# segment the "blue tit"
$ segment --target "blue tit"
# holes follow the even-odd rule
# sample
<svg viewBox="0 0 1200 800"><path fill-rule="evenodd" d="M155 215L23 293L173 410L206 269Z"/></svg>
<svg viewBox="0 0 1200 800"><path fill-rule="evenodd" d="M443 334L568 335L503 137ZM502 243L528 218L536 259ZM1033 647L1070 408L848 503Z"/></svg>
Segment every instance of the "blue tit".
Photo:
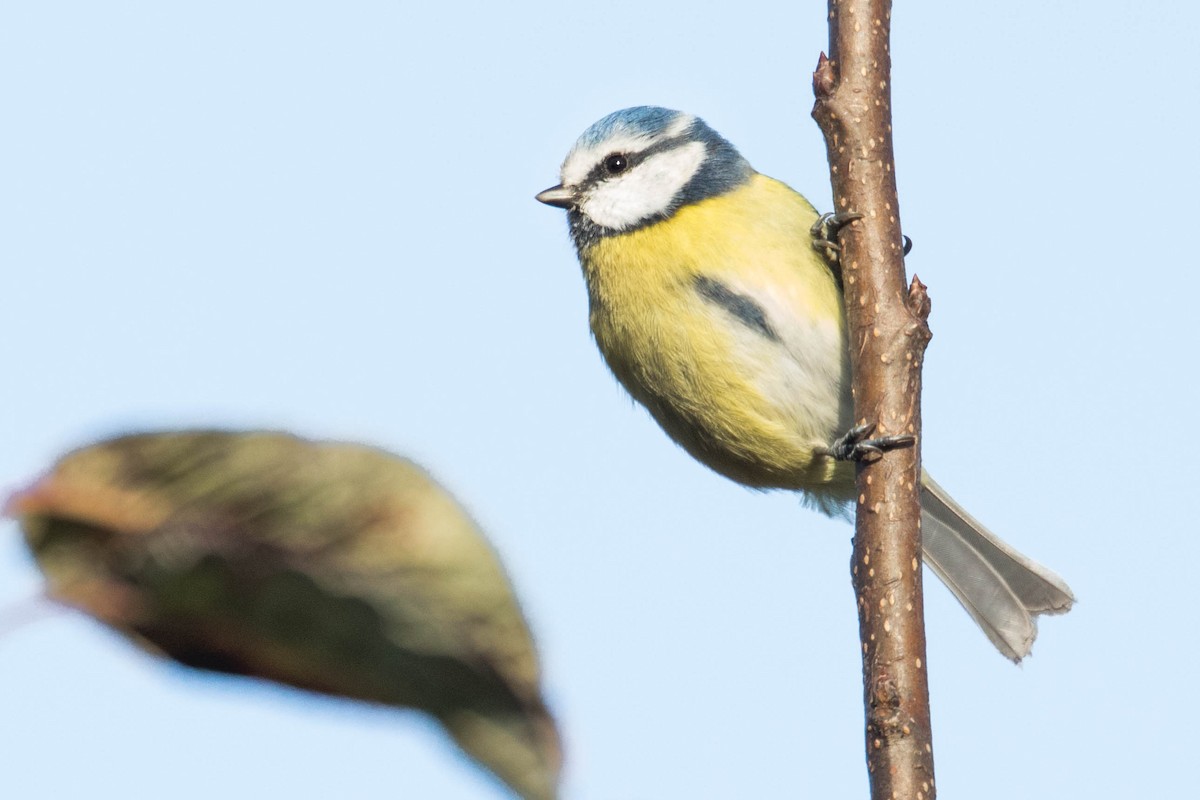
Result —
<svg viewBox="0 0 1200 800"><path fill-rule="evenodd" d="M610 370L671 438L704 465L746 486L795 490L824 513L848 515L854 496L854 465L834 458L832 444L853 425L847 332L839 274L814 247L812 228L820 215L806 199L783 183L756 172L730 143L694 115L657 107L633 107L606 116L583 132L561 166L561 183L536 195L540 202L566 209L570 233L586 280L593 336ZM1029 653L1036 635L1036 614L1067 612L1075 599L1065 581L987 531L926 474L922 477L923 558L1005 656L1017 662Z"/></svg>

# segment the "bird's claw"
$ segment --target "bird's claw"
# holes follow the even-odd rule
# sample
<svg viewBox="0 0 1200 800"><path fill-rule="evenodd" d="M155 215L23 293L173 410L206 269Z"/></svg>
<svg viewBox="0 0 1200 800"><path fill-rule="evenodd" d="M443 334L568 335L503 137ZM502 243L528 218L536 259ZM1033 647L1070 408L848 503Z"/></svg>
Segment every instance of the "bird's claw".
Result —
<svg viewBox="0 0 1200 800"><path fill-rule="evenodd" d="M908 434L900 434L871 438L867 438L876 428L875 422L855 426L827 447L825 454L837 460L870 463L878 461L886 451L911 446L915 443L915 436Z"/></svg>
<svg viewBox="0 0 1200 800"><path fill-rule="evenodd" d="M832 261L836 262L840 254L840 247L836 241L839 231L846 225L852 222L863 218L863 214L855 212L846 212L836 213L826 212L819 217L810 228L810 233L812 237L812 246ZM906 256L911 252L913 245L912 239L906 235L902 235L903 249L903 255Z"/></svg>
<svg viewBox="0 0 1200 800"><path fill-rule="evenodd" d="M844 212L836 213L826 212L819 217L810 228L810 232L813 238L812 244L814 248L821 252L832 261L836 261L840 252L840 247L836 242L839 231L846 225L863 217L862 213L852 212Z"/></svg>

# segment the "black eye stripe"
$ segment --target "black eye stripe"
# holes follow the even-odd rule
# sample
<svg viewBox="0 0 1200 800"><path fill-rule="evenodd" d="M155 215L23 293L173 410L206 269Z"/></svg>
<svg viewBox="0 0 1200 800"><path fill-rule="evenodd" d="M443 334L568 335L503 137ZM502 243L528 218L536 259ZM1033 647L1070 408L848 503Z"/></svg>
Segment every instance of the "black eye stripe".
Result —
<svg viewBox="0 0 1200 800"><path fill-rule="evenodd" d="M586 178L585 183L591 185L602 181L608 178L628 173L632 169L644 160L646 152L625 153L608 153L593 167ZM616 157L624 158L625 166L616 172L610 170L607 165L609 161Z"/></svg>
<svg viewBox="0 0 1200 800"><path fill-rule="evenodd" d="M678 136L658 142L644 150L632 152L612 152L605 155L589 172L584 181L584 185L593 185L609 178L628 173L638 165L653 155L670 150L689 140L682 136ZM625 168L614 173L606 169L606 161L615 156L622 156L627 161Z"/></svg>

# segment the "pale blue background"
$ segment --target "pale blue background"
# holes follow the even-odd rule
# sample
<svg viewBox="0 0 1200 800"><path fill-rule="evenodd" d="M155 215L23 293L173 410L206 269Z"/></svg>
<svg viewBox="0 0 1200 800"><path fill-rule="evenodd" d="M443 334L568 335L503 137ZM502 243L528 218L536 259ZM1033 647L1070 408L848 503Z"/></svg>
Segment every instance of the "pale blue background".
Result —
<svg viewBox="0 0 1200 800"><path fill-rule="evenodd" d="M810 116L810 73L826 40L824 2L453 4L266 2L37 2L0 6L0 362L4 383L0 485L16 489L65 450L101 436L151 426L266 426L375 443L420 459L470 506L504 555L543 649L548 694L567 736L566 799L865 797L856 619L848 575L850 528L803 509L792 496L752 494L704 470L669 442L608 376L588 337L585 296L560 212L534 203L579 131L623 105L656 103L700 113L756 165L830 206L823 142ZM928 608L937 772L942 798L1180 797L1194 772L1196 493L1198 164L1200 11L1193 2L1011 2L994 4L898 3L894 28L896 139L903 222L917 244L908 264L929 285L934 304L925 389L925 461L944 484L996 530L1067 577L1080 598L1072 615L1044 622L1034 657L1019 669L998 656L944 589L930 581ZM422 719L187 672L149 659L83 617L63 613L0 637L0 798L502 798ZM39 577L8 521L0 537L0 607L36 594Z"/></svg>

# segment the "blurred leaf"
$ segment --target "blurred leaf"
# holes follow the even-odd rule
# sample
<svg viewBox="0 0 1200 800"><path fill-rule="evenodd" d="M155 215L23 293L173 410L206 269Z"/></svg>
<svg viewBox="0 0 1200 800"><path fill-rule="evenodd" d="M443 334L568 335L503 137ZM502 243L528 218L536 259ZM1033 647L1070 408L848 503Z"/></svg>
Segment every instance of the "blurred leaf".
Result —
<svg viewBox="0 0 1200 800"><path fill-rule="evenodd" d="M537 654L512 590L493 550L454 499L411 462L364 446L306 441L280 433L188 432L128 436L81 449L61 459L49 475L9 500L7 512L20 518L26 540L46 576L50 595L94 616L149 649L192 667L268 679L313 691L424 711L436 717L459 745L526 799L555 798L560 757L557 731L540 695Z"/></svg>

